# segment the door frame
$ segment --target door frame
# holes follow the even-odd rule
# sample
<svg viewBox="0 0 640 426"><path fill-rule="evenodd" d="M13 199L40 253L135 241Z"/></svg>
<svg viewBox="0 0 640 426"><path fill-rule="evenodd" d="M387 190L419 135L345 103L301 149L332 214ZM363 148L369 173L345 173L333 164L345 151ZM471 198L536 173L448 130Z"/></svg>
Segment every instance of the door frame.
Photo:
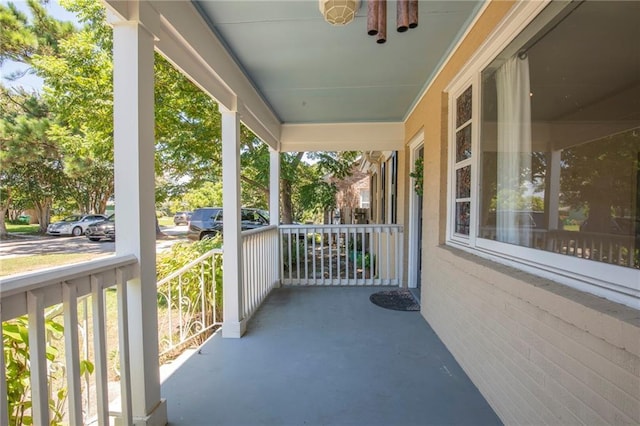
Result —
<svg viewBox="0 0 640 426"><path fill-rule="evenodd" d="M419 151L424 145L424 132L422 129L409 143L409 161L407 176L409 179L409 211L408 232L404 233L408 236L408 262L407 267L408 271L408 281L407 283L409 288L417 288L417 281L418 247L419 239L416 231L419 229L418 200L419 198L414 189L416 180L408 175L412 170L414 164Z"/></svg>

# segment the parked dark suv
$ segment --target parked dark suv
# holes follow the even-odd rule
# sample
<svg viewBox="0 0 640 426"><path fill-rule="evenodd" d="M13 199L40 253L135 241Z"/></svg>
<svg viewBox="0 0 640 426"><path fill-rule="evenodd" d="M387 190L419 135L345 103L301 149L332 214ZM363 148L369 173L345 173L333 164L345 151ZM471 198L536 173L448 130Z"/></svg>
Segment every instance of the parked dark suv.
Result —
<svg viewBox="0 0 640 426"><path fill-rule="evenodd" d="M187 235L190 240L200 240L206 238L210 238L222 233L223 229L223 211L221 207L207 207L194 210L191 217L188 230ZM248 208L241 208L241 224L242 230L247 230L269 225L269 213L263 210Z"/></svg>

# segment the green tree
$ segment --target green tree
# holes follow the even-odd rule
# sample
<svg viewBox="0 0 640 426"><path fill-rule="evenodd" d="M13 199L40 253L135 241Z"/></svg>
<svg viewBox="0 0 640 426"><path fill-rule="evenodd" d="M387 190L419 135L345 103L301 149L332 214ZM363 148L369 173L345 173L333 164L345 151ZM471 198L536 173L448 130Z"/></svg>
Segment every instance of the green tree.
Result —
<svg viewBox="0 0 640 426"><path fill-rule="evenodd" d="M54 141L47 134L51 124L49 111L36 94L29 94L23 91L13 93L0 86L0 105L3 111L0 120L0 164L2 171L2 191L5 195L3 205L19 194L29 199L37 213L41 231L44 232L49 221L50 210L55 197L60 195L65 183L61 153ZM0 232L6 233L3 213L0 217Z"/></svg>

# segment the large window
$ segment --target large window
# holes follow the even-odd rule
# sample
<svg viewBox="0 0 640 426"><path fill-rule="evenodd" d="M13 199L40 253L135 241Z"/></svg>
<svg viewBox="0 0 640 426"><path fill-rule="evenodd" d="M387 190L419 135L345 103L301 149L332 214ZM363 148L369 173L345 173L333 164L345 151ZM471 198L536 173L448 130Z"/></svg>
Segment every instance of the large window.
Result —
<svg viewBox="0 0 640 426"><path fill-rule="evenodd" d="M471 103L473 112L465 113L466 93L472 91L463 86L452 94L452 149L451 170L450 241L461 234L471 234L470 247L495 251L537 265L553 265L553 271L574 269L575 275L585 274L593 281L633 297L640 295L640 196L640 2L583 1L568 3L553 2L485 66L478 67L472 80L480 85L480 99ZM472 135L472 117L479 117L479 135ZM478 155L471 155L472 137L480 142ZM478 167L478 175L471 175L472 167ZM471 216L468 224L462 219L467 214ZM554 258L536 252L553 253ZM477 187L477 196L468 187Z"/></svg>

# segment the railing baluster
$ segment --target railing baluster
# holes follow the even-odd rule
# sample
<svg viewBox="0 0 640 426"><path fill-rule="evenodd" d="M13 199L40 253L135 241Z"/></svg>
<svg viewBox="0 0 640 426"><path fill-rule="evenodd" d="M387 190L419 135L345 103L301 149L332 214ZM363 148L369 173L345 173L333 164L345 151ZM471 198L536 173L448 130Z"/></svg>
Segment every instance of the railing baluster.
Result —
<svg viewBox="0 0 640 426"><path fill-rule="evenodd" d="M212 315L213 323L216 323L218 320L215 302L217 298L217 269L215 266L216 260L215 256L211 256L211 260L212 278L213 276L212 283L212 287L211 291L213 295L212 300Z"/></svg>
<svg viewBox="0 0 640 426"><path fill-rule="evenodd" d="M49 425L48 384L47 379L46 336L43 294L39 291L28 291L27 296L28 320L29 352L30 356L32 412L33 424L40 425Z"/></svg>
<svg viewBox="0 0 640 426"><path fill-rule="evenodd" d="M288 250L289 278L292 283L293 276L292 278L293 270L293 259L292 242L291 229L289 229L287 242L288 246ZM297 272L296 273L296 278L299 279Z"/></svg>
<svg viewBox="0 0 640 426"><path fill-rule="evenodd" d="M361 228L361 255L362 259L361 266L362 270L361 271L361 280L360 284L362 285L365 284L366 276L366 261L365 257L366 252L365 233L365 228Z"/></svg>
<svg viewBox="0 0 640 426"><path fill-rule="evenodd" d="M350 271L349 245L349 228L347 227L344 232L345 238L345 242L344 246L345 250L345 283L348 284Z"/></svg>
<svg viewBox="0 0 640 426"><path fill-rule="evenodd" d="M313 267L313 283L316 284L318 283L318 274L316 262L316 231L314 228L312 232L311 230L311 260Z"/></svg>
<svg viewBox="0 0 640 426"><path fill-rule="evenodd" d="M102 285L102 276L97 276L91 275L91 282L92 303L93 321L94 349L97 396L97 420L99 425L109 425L108 389L107 362L106 347L105 309L104 304L104 291Z"/></svg>
<svg viewBox="0 0 640 426"><path fill-rule="evenodd" d="M206 279L205 275L206 273L205 262L200 263L200 320L202 325L202 329L206 327L206 284Z"/></svg>
<svg viewBox="0 0 640 426"><path fill-rule="evenodd" d="M167 316L168 320L168 324L169 346L172 347L173 345L173 315L172 292L172 288L173 279L168 279L166 282L167 288L166 303L168 314Z"/></svg>
<svg viewBox="0 0 640 426"><path fill-rule="evenodd" d="M305 279L308 283L309 282L308 267L308 241L305 234L303 239L302 240L304 248L304 273ZM300 244L300 238L298 234L297 243L298 248Z"/></svg>
<svg viewBox="0 0 640 426"><path fill-rule="evenodd" d="M5 363L4 353L4 349L0 351L0 424L5 425L9 425L8 402ZM2 305L0 302L0 341L4 342L2 323L3 323L2 312Z"/></svg>
<svg viewBox="0 0 640 426"><path fill-rule="evenodd" d="M392 254L390 250L391 248L390 242L392 234L390 229L387 229L386 248L386 253L385 251L389 264L387 270L387 283L391 285L391 278Z"/></svg>
<svg viewBox="0 0 640 426"><path fill-rule="evenodd" d="M118 268L116 272L116 279L118 315L119 340L120 362L121 403L122 417L125 425L133 424L131 407L132 403L131 386L131 379L129 358L129 336L128 323L127 284L125 275L122 269Z"/></svg>
<svg viewBox="0 0 640 426"><path fill-rule="evenodd" d="M325 255L325 237L324 230L321 228L319 233L315 229L313 234L314 242L317 240L318 234L320 237L319 247L320 251L319 255L320 257L320 276L322 285L325 285L326 276L325 271L325 261L324 263ZM314 268L315 270L315 265Z"/></svg>
<svg viewBox="0 0 640 426"><path fill-rule="evenodd" d="M327 232L328 242L328 254L329 270L329 274L328 278L330 284L333 284L333 247L332 248L333 242L333 233L331 229Z"/></svg>
<svg viewBox="0 0 640 426"><path fill-rule="evenodd" d="M341 232L339 228L336 234L337 236L336 244L337 258L337 277L336 275L338 285L342 284L341 283Z"/></svg>
<svg viewBox="0 0 640 426"><path fill-rule="evenodd" d="M183 303L182 294L183 287L182 274L178 278L178 298L177 305L179 324L179 330L180 340L184 340L184 315L182 307Z"/></svg>
<svg viewBox="0 0 640 426"><path fill-rule="evenodd" d="M64 282L62 287L63 291L64 329L66 368L68 392L68 407L69 423L73 425L83 424L82 401L82 396L80 376L79 342L78 339L78 317L77 286Z"/></svg>
<svg viewBox="0 0 640 426"><path fill-rule="evenodd" d="M398 285L402 282L403 252L403 227L398 225L357 225L282 225L279 234L283 255L280 265L281 271L289 270L289 280L285 277L283 284L320 285ZM300 235L305 235L305 243L299 241ZM300 262L304 262L304 271L302 268Z"/></svg>
<svg viewBox="0 0 640 426"><path fill-rule="evenodd" d="M89 357L89 349L90 345L89 338L89 305L88 303L89 297L82 297L82 305L83 317L82 321L83 341L83 359L88 361ZM91 399L94 396L87 392L87 395L84 401L84 407L85 413L89 416L91 413L91 406L92 408ZM92 376L87 370L84 375L84 382L86 389L90 389L91 380Z"/></svg>

